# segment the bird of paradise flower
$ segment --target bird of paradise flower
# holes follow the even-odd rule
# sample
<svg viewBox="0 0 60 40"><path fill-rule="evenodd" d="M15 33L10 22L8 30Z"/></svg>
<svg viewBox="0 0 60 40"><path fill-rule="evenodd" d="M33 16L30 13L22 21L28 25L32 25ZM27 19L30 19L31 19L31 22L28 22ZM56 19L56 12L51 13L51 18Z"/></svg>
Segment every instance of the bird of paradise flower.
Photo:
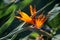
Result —
<svg viewBox="0 0 60 40"><path fill-rule="evenodd" d="M41 28L45 21L46 21L47 17L48 16L43 15L43 13L41 13L38 17L37 19L36 16L36 7L34 5L34 9L30 4L30 10L31 16L27 15L25 12L19 11L19 14L22 16L16 16L16 18L19 18L17 19L22 20L26 22L34 25L34 28L38 29Z"/></svg>

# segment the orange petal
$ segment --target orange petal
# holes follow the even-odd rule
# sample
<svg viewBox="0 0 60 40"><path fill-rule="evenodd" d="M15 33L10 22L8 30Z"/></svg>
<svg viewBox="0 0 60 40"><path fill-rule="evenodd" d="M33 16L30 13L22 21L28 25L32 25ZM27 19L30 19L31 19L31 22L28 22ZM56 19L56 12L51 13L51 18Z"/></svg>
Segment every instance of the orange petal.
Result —
<svg viewBox="0 0 60 40"><path fill-rule="evenodd" d="M35 5L33 10L33 8L30 4L30 10L31 16L36 16L36 7Z"/></svg>
<svg viewBox="0 0 60 40"><path fill-rule="evenodd" d="M41 28L44 23L46 20L46 16L42 16L44 17L40 19L42 20L38 19L40 18L36 19L36 28Z"/></svg>
<svg viewBox="0 0 60 40"><path fill-rule="evenodd" d="M35 5L33 11L34 9L34 16L36 16L36 7Z"/></svg>
<svg viewBox="0 0 60 40"><path fill-rule="evenodd" d="M43 15L43 13L41 13L38 17L38 19L42 19Z"/></svg>
<svg viewBox="0 0 60 40"><path fill-rule="evenodd" d="M25 19L19 16L14 16L20 20L27 21Z"/></svg>
<svg viewBox="0 0 60 40"><path fill-rule="evenodd" d="M34 28L40 28L41 27L41 23L40 19L36 19L35 23L36 21L36 27Z"/></svg>
<svg viewBox="0 0 60 40"><path fill-rule="evenodd" d="M19 13L22 17L22 18L30 20L33 19L24 12L19 11L21 12Z"/></svg>
<svg viewBox="0 0 60 40"><path fill-rule="evenodd" d="M47 18L48 17L44 16L43 17L41 20L41 25L43 25Z"/></svg>
<svg viewBox="0 0 60 40"><path fill-rule="evenodd" d="M42 20L41 18L41 22L44 22L46 20L46 16L43 16Z"/></svg>
<svg viewBox="0 0 60 40"><path fill-rule="evenodd" d="M33 14L33 9L32 5L30 5L30 9L31 17Z"/></svg>
<svg viewBox="0 0 60 40"><path fill-rule="evenodd" d="M17 18L21 20L21 17L19 16L14 16Z"/></svg>

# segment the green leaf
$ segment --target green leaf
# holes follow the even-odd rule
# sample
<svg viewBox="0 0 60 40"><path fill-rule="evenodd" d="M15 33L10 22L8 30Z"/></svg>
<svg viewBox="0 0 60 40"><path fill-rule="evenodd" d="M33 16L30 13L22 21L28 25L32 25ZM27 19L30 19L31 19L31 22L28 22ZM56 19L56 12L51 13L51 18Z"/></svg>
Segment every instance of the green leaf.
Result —
<svg viewBox="0 0 60 40"><path fill-rule="evenodd" d="M31 33L30 38L35 38L40 35L36 32L32 32L34 33Z"/></svg>
<svg viewBox="0 0 60 40"><path fill-rule="evenodd" d="M21 2L17 5L14 4L10 6L7 10L4 10L7 12L3 13L4 12L0 13L0 18L1 18L9 14L16 8L20 8L21 10L25 7L34 0L25 0ZM3 10L2 9L2 11L3 11Z"/></svg>
<svg viewBox="0 0 60 40"><path fill-rule="evenodd" d="M18 10L19 8L22 9L27 6L27 5L33 1L34 0L25 0L21 2L18 4Z"/></svg>
<svg viewBox="0 0 60 40"><path fill-rule="evenodd" d="M13 11L16 7L16 5L12 4L14 5L12 5L6 10L5 11L7 12L3 13L0 13L0 18L1 18L11 13L12 11L13 13Z"/></svg>
<svg viewBox="0 0 60 40"><path fill-rule="evenodd" d="M60 4L56 4L52 10L51 11L50 10L48 14L50 15L48 21L49 22L54 18L60 13L60 7L57 6Z"/></svg>
<svg viewBox="0 0 60 40"><path fill-rule="evenodd" d="M1 3L0 8L0 10L6 9L15 3L12 3L14 2L11 3L7 5L3 3Z"/></svg>
<svg viewBox="0 0 60 40"><path fill-rule="evenodd" d="M0 36L1 34L2 33L7 29L14 19L15 14L13 12L10 16L10 19L9 17L8 21L5 22L0 28Z"/></svg>
<svg viewBox="0 0 60 40"><path fill-rule="evenodd" d="M49 25L53 28L58 28L58 27L60 24L60 13L54 17L49 23Z"/></svg>
<svg viewBox="0 0 60 40"><path fill-rule="evenodd" d="M58 28L58 27L60 24L60 7L58 7L58 4L56 4L53 9L49 12L50 16L48 20L48 25L49 25L53 28Z"/></svg>
<svg viewBox="0 0 60 40"><path fill-rule="evenodd" d="M47 21L48 21L47 24L49 26L52 28L52 34L54 35L59 28L60 30L60 7L58 5L60 4L56 4L52 10L50 12L49 10L49 15L50 15Z"/></svg>

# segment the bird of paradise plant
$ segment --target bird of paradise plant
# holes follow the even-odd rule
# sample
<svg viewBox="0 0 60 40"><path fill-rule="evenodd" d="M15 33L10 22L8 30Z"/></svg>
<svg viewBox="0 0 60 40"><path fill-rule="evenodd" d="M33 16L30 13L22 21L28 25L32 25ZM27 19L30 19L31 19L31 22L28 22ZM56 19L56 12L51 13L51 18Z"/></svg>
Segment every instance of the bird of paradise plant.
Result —
<svg viewBox="0 0 60 40"><path fill-rule="evenodd" d="M26 22L34 25L34 28L38 29L41 28L45 21L46 21L47 17L48 16L43 15L43 13L41 13L38 17L37 19L36 16L36 7L34 5L34 9L30 4L30 10L31 16L27 15L25 12L19 11L18 11L21 16L16 16L16 18L19 18L17 19L22 20Z"/></svg>

